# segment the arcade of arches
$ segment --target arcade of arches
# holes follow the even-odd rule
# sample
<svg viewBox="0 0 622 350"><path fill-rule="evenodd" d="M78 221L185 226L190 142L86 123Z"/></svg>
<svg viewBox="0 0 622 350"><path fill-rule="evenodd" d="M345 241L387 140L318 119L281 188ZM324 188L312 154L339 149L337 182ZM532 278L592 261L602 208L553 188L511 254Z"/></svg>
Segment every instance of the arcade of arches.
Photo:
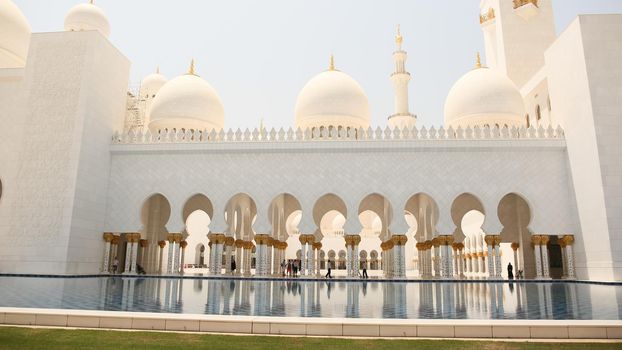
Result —
<svg viewBox="0 0 622 350"><path fill-rule="evenodd" d="M222 214L227 227L225 232L210 232L209 225L216 212L210 199L202 194L196 194L187 200L181 211L185 226L184 232L168 232L167 224L173 212L165 195L155 194L146 199L140 211L142 226L138 232L116 233L103 233L105 244L102 272L132 274L140 273L173 275L185 273L187 269L207 269L211 275L286 276L288 261L298 267L301 276L323 276L328 269L341 270L349 277L358 277L364 269L379 277L398 278L416 276L424 279L439 278L484 278L499 279L507 277L504 264L510 262L515 278L541 279L556 278L575 278L573 243L573 234L543 234L530 232L531 210L526 199L515 193L509 193L499 200L496 214L502 226L501 232L484 232L482 228L487 214L481 201L474 194L464 193L455 198L448 214L455 225L454 232L438 233L436 226L441 213L433 198L425 193L414 194L405 204L404 215L409 227L408 232L398 233L389 231L393 211L390 201L380 194L371 194L359 201L358 218L362 227L360 232L344 232L344 224L348 215L346 204L339 196L329 193L317 199L310 214L317 227L316 232L300 233L297 228L305 211L294 196L284 193L275 197L267 210L271 232L255 232L252 228L259 211L254 201L248 194L239 193L228 200ZM186 249L189 245L190 258L186 260ZM406 247L409 243L412 247L409 254Z"/></svg>

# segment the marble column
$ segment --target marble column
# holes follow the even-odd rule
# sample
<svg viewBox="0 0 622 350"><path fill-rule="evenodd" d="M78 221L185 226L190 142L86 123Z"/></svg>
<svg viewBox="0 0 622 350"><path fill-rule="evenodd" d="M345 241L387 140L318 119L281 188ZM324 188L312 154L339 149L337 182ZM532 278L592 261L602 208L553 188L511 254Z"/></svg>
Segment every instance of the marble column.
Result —
<svg viewBox="0 0 622 350"><path fill-rule="evenodd" d="M453 270L454 276L459 276L460 274L460 264L459 262L460 258L458 248L458 243L453 243L451 246L453 253Z"/></svg>
<svg viewBox="0 0 622 350"><path fill-rule="evenodd" d="M140 239L140 234L138 233L134 233L134 237L132 243L131 261L130 270L131 273L136 274L137 272L137 266L136 268L137 263L138 243Z"/></svg>
<svg viewBox="0 0 622 350"><path fill-rule="evenodd" d="M274 274L273 267L273 245L274 241L272 237L268 237L267 244L267 259L266 274L268 275L272 275Z"/></svg>
<svg viewBox="0 0 622 350"><path fill-rule="evenodd" d="M226 240L226 236L221 233L209 233L208 236L211 245L210 254L210 259L211 263L210 268L210 273L216 275L220 275L222 272L222 259L223 247Z"/></svg>
<svg viewBox="0 0 622 350"><path fill-rule="evenodd" d="M187 246L187 241L184 240L180 242L181 253L180 270L180 274L184 275L185 256L185 250Z"/></svg>
<svg viewBox="0 0 622 350"><path fill-rule="evenodd" d="M133 246L134 234L132 233L127 233L125 234L126 244L125 264L124 273L122 274L131 274L132 272L131 268L132 264L132 250Z"/></svg>
<svg viewBox="0 0 622 350"><path fill-rule="evenodd" d="M518 250L520 246L520 244L516 242L513 242L511 245L512 250L513 250L514 270L514 274L516 277L520 268L518 264Z"/></svg>
<svg viewBox="0 0 622 350"><path fill-rule="evenodd" d="M534 248L535 258L536 275L536 279L542 279L543 277L542 261L541 250L541 242L542 236L538 235L533 235L531 238L532 243Z"/></svg>
<svg viewBox="0 0 622 350"><path fill-rule="evenodd" d="M491 279L496 278L494 252L495 237L491 235L486 235L485 237L485 241L487 245L487 253L488 265L487 263L488 271L488 277Z"/></svg>
<svg viewBox="0 0 622 350"><path fill-rule="evenodd" d="M175 237L172 233L167 236L168 243L169 241L167 260L167 274L172 274L173 272L173 261L174 255Z"/></svg>
<svg viewBox="0 0 622 350"><path fill-rule="evenodd" d="M316 277L321 277L321 271L320 252L322 247L322 243L320 242L316 242L313 244L313 248L315 251L315 263Z"/></svg>
<svg viewBox="0 0 622 350"><path fill-rule="evenodd" d="M424 252L425 243L421 242L417 242L415 246L417 250L418 269L419 275L420 278L424 278L424 273L425 275L424 269L425 269L424 265L424 261L423 254L424 256L423 250Z"/></svg>
<svg viewBox="0 0 622 350"><path fill-rule="evenodd" d="M441 266L440 245L440 239L441 238L437 237L432 240L432 242L434 249L433 265L434 267L434 277L439 278L441 277Z"/></svg>
<svg viewBox="0 0 622 350"><path fill-rule="evenodd" d="M181 249L182 235L181 233L176 233L175 236L175 254L174 261L173 274L179 274L180 272Z"/></svg>
<svg viewBox="0 0 622 350"><path fill-rule="evenodd" d="M306 271L307 258L308 236L309 235L304 234L300 234L299 239L301 246L300 267L300 271L299 271L301 276L304 276Z"/></svg>
<svg viewBox="0 0 622 350"><path fill-rule="evenodd" d="M405 235L397 234L392 236L392 240L394 247L393 249L395 253L394 259L395 263L395 277L400 278L406 278L406 266L405 245L409 238Z"/></svg>
<svg viewBox="0 0 622 350"><path fill-rule="evenodd" d="M565 250L566 259L563 263L567 265L567 279L575 279L576 277L575 271L574 256L573 246L574 242L574 235L564 235L562 239L564 240L565 246L564 250Z"/></svg>
<svg viewBox="0 0 622 350"><path fill-rule="evenodd" d="M500 247L501 241L501 236L499 235L495 235L495 273L497 278L502 279L502 272L501 253L501 245Z"/></svg>
<svg viewBox="0 0 622 350"><path fill-rule="evenodd" d="M268 274L267 267L267 262L268 258L267 254L268 252L267 245L270 238L268 234L255 234L256 252L256 265L255 274L259 276L265 276Z"/></svg>
<svg viewBox="0 0 622 350"><path fill-rule="evenodd" d="M462 243L458 243L458 251L457 249L458 257L458 275L461 279L465 277L465 268L466 260L464 254L464 244Z"/></svg>
<svg viewBox="0 0 622 350"><path fill-rule="evenodd" d="M119 259L118 258L118 245L120 241L121 237L118 235L113 235L113 237L111 243L111 264L114 269L114 261ZM116 266L116 271L111 271L114 273L119 273L120 266Z"/></svg>
<svg viewBox="0 0 622 350"><path fill-rule="evenodd" d="M225 253L225 273L227 274L231 274L232 272L232 259L233 249L235 240L232 236L229 236L225 237L224 247Z"/></svg>
<svg viewBox="0 0 622 350"><path fill-rule="evenodd" d="M163 269L162 271L163 265L163 261L164 257L163 252L164 252L164 248L166 245L166 241L162 240L163 241L158 241L159 251L159 252L158 273L161 274L163 273Z"/></svg>
<svg viewBox="0 0 622 350"><path fill-rule="evenodd" d="M307 276L311 276L315 273L314 256L315 250L314 246L315 242L315 236L313 235L309 235L309 237L307 241L308 249L306 259L307 257L307 267L306 274Z"/></svg>
<svg viewBox="0 0 622 350"><path fill-rule="evenodd" d="M549 236L545 235L542 235L541 241L542 267L542 272L543 278L548 279L550 279L549 262L548 254L548 250L547 246L549 241Z"/></svg>
<svg viewBox="0 0 622 350"><path fill-rule="evenodd" d="M255 245L253 243L249 241L245 241L244 244L243 261L244 259L244 268L243 275L246 276L250 276L251 274L252 266L251 262L252 254L252 249Z"/></svg>
<svg viewBox="0 0 622 350"><path fill-rule="evenodd" d="M451 235L443 235L439 236L442 252L441 250L442 266L441 270L442 272L442 278L449 279L453 277L452 250L452 246L455 238Z"/></svg>
<svg viewBox="0 0 622 350"><path fill-rule="evenodd" d="M235 275L241 275L244 266L243 265L243 253L244 241L240 239L236 239L234 243L235 247L235 256L236 268Z"/></svg>
<svg viewBox="0 0 622 350"><path fill-rule="evenodd" d="M144 239L140 239L139 243L140 251L140 264L146 271L146 266L145 261L146 251L148 247L148 240Z"/></svg>
<svg viewBox="0 0 622 350"><path fill-rule="evenodd" d="M103 238L105 242L103 261L102 273L107 274L111 271L109 271L110 261L111 243L114 237L115 236L111 233L107 233L109 232L103 234Z"/></svg>

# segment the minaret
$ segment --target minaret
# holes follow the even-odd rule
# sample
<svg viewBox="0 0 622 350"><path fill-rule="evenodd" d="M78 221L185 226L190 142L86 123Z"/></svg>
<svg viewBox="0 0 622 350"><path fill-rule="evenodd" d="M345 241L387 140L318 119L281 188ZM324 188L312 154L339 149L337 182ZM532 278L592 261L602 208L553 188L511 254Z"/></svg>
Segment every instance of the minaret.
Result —
<svg viewBox="0 0 622 350"><path fill-rule="evenodd" d="M393 55L395 63L395 71L391 76L391 80L393 84L395 93L395 113L389 117L388 121L389 127L393 129L397 127L400 129L406 128L410 129L414 127L416 122L416 117L409 112L408 93L408 84L410 80L410 73L407 72L405 68L405 62L407 58L407 54L402 48L403 37L401 36L399 24L398 26L395 40L397 48Z"/></svg>

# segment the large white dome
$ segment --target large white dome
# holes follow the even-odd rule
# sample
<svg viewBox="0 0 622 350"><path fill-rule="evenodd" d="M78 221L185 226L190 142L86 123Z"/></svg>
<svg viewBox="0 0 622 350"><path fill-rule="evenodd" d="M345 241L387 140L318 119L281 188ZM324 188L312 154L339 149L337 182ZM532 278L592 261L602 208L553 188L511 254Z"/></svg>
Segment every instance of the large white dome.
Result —
<svg viewBox="0 0 622 350"><path fill-rule="evenodd" d="M95 5L92 2L79 4L70 9L66 16L64 25L65 31L83 31L96 30L103 34L107 38L110 33L110 26L107 17L101 8Z"/></svg>
<svg viewBox="0 0 622 350"><path fill-rule="evenodd" d="M203 130L203 129L220 131L224 126L224 109L220 97L214 88L203 79L193 74L188 74L174 78L163 85L157 94L150 109L149 116L149 128L153 134L159 130L191 130Z"/></svg>
<svg viewBox="0 0 622 350"><path fill-rule="evenodd" d="M459 126L463 128L477 126L514 126L519 127L525 125L525 109L523 99L518 89L510 79L496 70L482 67L478 67L466 74L453 85L445 101L445 126L455 128Z"/></svg>
<svg viewBox="0 0 622 350"><path fill-rule="evenodd" d="M158 69L158 72L147 75L142 81L140 87L140 94L142 98L154 98L159 91L168 81L164 75L160 74Z"/></svg>
<svg viewBox="0 0 622 350"><path fill-rule="evenodd" d="M319 74L309 80L298 95L295 108L295 126L303 129L307 128L337 126L368 129L370 122L370 110L367 96L362 88L352 77L338 70L330 69Z"/></svg>
<svg viewBox="0 0 622 350"><path fill-rule="evenodd" d="M31 31L30 25L18 7L10 0L0 0L0 68L15 68L25 66L30 41Z"/></svg>

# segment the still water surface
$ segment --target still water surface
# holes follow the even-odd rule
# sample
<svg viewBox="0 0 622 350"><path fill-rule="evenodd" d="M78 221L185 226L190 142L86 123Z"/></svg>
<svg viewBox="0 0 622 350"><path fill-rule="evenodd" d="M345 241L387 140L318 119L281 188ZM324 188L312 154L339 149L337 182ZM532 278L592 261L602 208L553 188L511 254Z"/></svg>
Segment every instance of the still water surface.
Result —
<svg viewBox="0 0 622 350"><path fill-rule="evenodd" d="M203 314L265 316L374 318L451 319L621 319L622 287L618 286L554 282L546 283L431 283L413 282L277 281L211 279L176 279L108 277L98 278L50 278L0 277L0 306L12 307L48 308Z"/></svg>

